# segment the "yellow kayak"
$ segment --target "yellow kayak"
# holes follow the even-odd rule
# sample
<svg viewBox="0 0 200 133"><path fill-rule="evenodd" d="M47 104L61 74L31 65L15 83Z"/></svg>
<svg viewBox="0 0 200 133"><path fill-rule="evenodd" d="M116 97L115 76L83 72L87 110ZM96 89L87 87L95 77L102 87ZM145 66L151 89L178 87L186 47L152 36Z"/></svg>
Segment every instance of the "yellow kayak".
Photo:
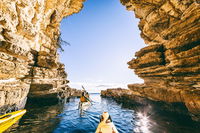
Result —
<svg viewBox="0 0 200 133"><path fill-rule="evenodd" d="M95 133L118 133L118 132L113 122L112 121L111 116L107 113L109 112L104 112L101 116L100 122L97 128Z"/></svg>
<svg viewBox="0 0 200 133"><path fill-rule="evenodd" d="M118 133L118 132L114 124L112 123L114 122L106 123L103 122L99 123L99 124L97 128L95 133Z"/></svg>
<svg viewBox="0 0 200 133"><path fill-rule="evenodd" d="M26 110L24 109L22 110L17 111L10 113L6 113L8 114L2 115L0 117L0 133L4 132L6 130L20 119L26 112Z"/></svg>

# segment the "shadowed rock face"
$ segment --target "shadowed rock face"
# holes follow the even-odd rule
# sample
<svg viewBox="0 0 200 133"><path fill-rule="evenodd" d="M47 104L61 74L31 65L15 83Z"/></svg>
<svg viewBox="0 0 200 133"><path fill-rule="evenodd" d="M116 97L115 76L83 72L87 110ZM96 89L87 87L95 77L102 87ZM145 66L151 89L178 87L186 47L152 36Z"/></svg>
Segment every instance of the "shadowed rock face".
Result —
<svg viewBox="0 0 200 133"><path fill-rule="evenodd" d="M168 103L161 101L156 101L148 99L147 98L136 95L134 91L128 90L130 89L114 88L116 89L112 89L102 90L101 92L101 96L104 97L112 98L118 102L120 103L124 103L124 106L130 107L133 106L146 106L144 107L151 106L156 106L155 110L154 108L153 110L156 111L160 110L174 112L181 114L188 115L188 111L186 107L185 107L183 103L176 102L172 103Z"/></svg>
<svg viewBox="0 0 200 133"><path fill-rule="evenodd" d="M135 12L135 16L140 19L139 27L141 31L141 36L148 45L144 48L143 48L135 54L136 57L130 61L128 63L130 69L134 69L134 72L140 77L144 79L144 84L140 85L133 84L127 85L131 90L135 92L135 95L146 97L150 99L158 101L175 102L184 102L189 111L194 115L200 115L200 1L196 0L184 0L180 1L176 0L139 0L121 0L122 4L126 6L128 10Z"/></svg>
<svg viewBox="0 0 200 133"><path fill-rule="evenodd" d="M59 47L59 40L60 32L59 30L60 22L64 17L80 11L82 7L82 2L85 0L15 0L1 0L0 3L0 113L10 109L18 107L19 108L23 106L27 96L29 92L29 97L57 97L56 93L61 92L65 92L62 95L68 96L74 93L75 91L67 86L68 81L66 80L67 76L64 69L64 65L59 62L59 56L57 52L57 48Z"/></svg>

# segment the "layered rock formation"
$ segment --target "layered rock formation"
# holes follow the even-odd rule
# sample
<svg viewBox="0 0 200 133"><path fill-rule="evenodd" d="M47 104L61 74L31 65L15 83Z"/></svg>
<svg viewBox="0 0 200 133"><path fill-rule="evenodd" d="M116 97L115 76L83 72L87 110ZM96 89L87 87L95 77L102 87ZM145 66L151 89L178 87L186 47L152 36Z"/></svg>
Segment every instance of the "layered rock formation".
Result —
<svg viewBox="0 0 200 133"><path fill-rule="evenodd" d="M140 19L139 26L141 32L141 36L145 42L148 46L142 49L135 54L136 58L132 59L128 64L130 69L134 69L135 73L144 80L144 84L139 85L131 84L127 86L134 92L135 96L136 95L149 98L150 99L158 101L175 102L184 102L190 112L198 119L200 115L200 1L196 0L184 0L180 1L176 0L121 0L122 4L126 6L129 11L134 11L136 17Z"/></svg>
<svg viewBox="0 0 200 133"><path fill-rule="evenodd" d="M145 42L148 46L136 53L136 57L128 63L130 68L135 70L135 73L144 79L145 83L141 85L128 85L134 95L145 97L154 100L158 100L170 102L184 102L191 113L197 117L200 112L200 49L200 4L199 0L121 0L121 3L126 6L129 11L134 11L136 17L140 19L139 27L141 31L141 35ZM0 88L0 108L17 107L23 106L29 92L30 97L35 97L51 96L58 92L69 91L66 79L67 75L64 70L64 65L59 62L59 57L56 49L60 46L59 41L60 32L59 31L59 22L65 17L80 11L83 5L84 0L1 0L0 3Z"/></svg>
<svg viewBox="0 0 200 133"><path fill-rule="evenodd" d="M188 111L186 107L183 103L179 103L175 102L173 103L161 101L157 101L151 100L147 98L142 96L138 96L135 92L129 89L115 88L114 89L110 89L104 90L101 91L101 96L104 97L111 98L120 103L122 103L123 106L126 107L130 108L133 107L137 110L137 108L141 107L142 108L150 108L151 113L156 111L157 112L163 111L170 112L171 112L184 115L190 117L188 113Z"/></svg>
<svg viewBox="0 0 200 133"><path fill-rule="evenodd" d="M1 0L0 3L0 73L0 112L5 111L8 109L17 107L19 108L23 106L26 100L28 93L30 97L41 97L52 96L57 94L57 92L69 92L71 89L67 85L68 81L66 79L67 75L64 69L64 65L59 62L59 58L57 50L60 45L60 33L59 29L60 21L64 18L62 17L68 16L81 10L83 0L14 0ZM66 93L63 95L70 95L70 93Z"/></svg>

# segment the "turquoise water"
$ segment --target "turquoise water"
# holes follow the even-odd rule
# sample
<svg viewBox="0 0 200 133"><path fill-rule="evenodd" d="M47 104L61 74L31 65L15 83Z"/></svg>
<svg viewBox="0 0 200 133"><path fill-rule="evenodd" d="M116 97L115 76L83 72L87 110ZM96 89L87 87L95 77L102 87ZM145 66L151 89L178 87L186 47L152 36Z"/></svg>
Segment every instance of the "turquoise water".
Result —
<svg viewBox="0 0 200 133"><path fill-rule="evenodd" d="M87 110L81 113L78 109L79 98L72 98L64 104L51 103L47 104L39 101L34 104L35 105L27 103L26 109L29 110L20 121L20 122L12 127L8 132L30 133L34 132L39 133L94 133L99 122L99 117L102 112L106 111L110 114L115 125L120 133L199 133L200 129L200 124L194 122L187 116L174 113L170 112L159 112L149 105L145 107L137 106L126 108L128 105L124 104L117 104L114 100L100 97L100 94L91 94L91 98L94 102Z"/></svg>

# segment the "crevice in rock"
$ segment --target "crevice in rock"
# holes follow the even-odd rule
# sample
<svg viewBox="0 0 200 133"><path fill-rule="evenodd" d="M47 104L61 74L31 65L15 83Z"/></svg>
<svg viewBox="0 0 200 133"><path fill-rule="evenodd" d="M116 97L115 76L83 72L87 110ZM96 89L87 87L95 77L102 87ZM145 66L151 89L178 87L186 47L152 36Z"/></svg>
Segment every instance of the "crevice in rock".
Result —
<svg viewBox="0 0 200 133"><path fill-rule="evenodd" d="M54 23L56 18L56 10L53 10L55 11L51 14L50 19L50 23Z"/></svg>
<svg viewBox="0 0 200 133"><path fill-rule="evenodd" d="M191 49L200 45L200 40L196 40L198 41L189 42L191 43L184 44L177 48L175 48L176 53L181 53L179 52L187 51Z"/></svg>

